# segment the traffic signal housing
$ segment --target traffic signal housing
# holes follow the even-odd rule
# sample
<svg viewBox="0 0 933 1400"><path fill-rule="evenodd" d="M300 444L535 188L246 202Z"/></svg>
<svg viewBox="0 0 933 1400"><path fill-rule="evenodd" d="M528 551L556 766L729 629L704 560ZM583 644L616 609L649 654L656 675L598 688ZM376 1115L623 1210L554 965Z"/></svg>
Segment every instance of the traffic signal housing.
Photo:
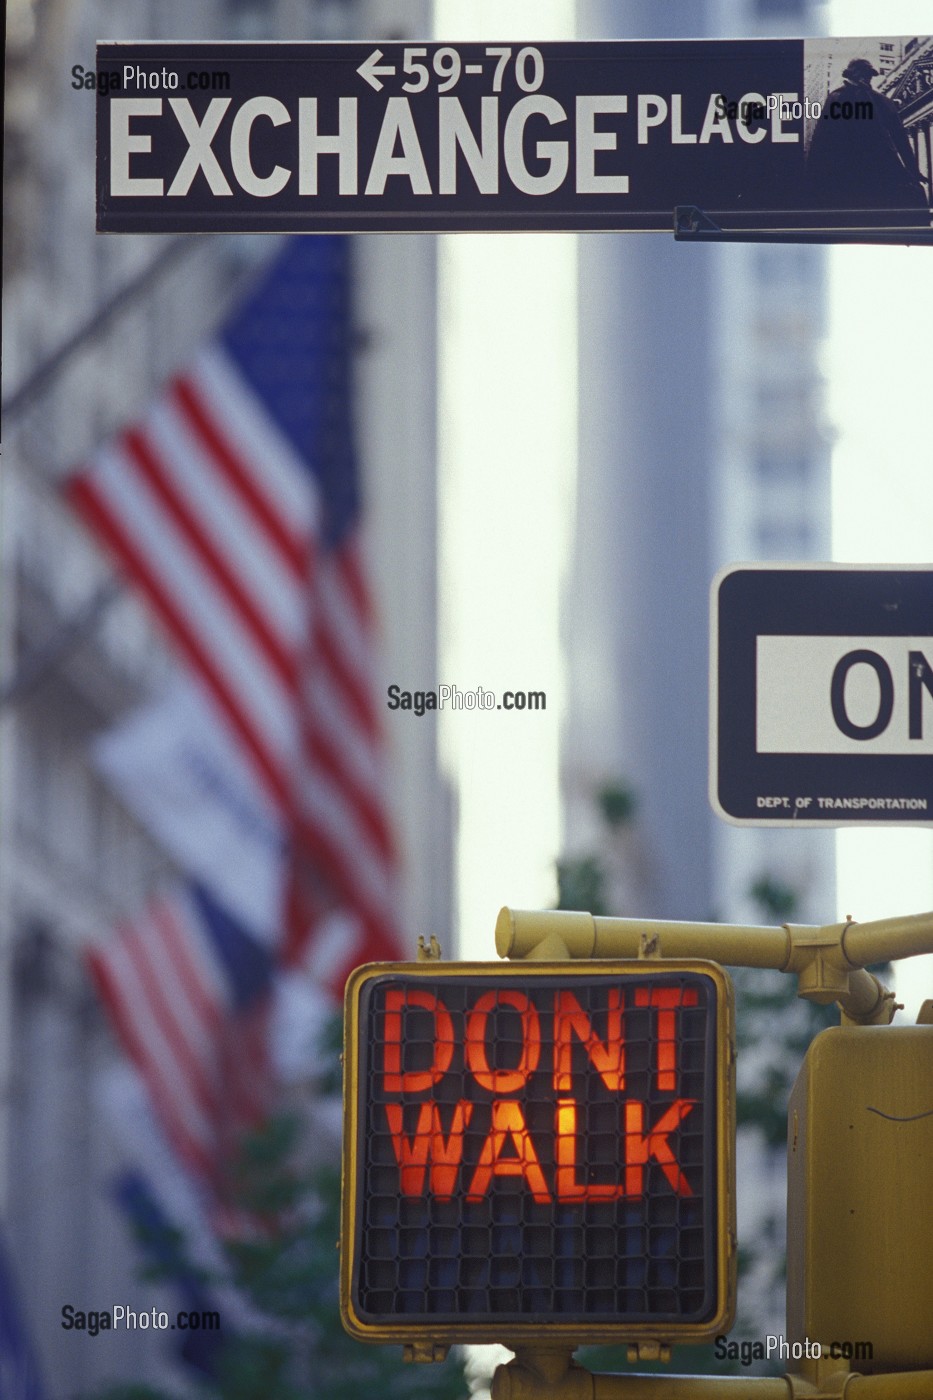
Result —
<svg viewBox="0 0 933 1400"><path fill-rule="evenodd" d="M826 1029L812 1041L790 1098L788 1118L788 1337L791 1342L819 1343L826 1358L836 1354L857 1372L906 1371L933 1365L933 1026L843 1026Z"/></svg>
<svg viewBox="0 0 933 1400"><path fill-rule="evenodd" d="M376 964L356 969L347 985L345 1030L345 1130L341 1302L346 1329L362 1340L444 1344L463 1342L700 1342L729 1329L735 1294L733 1014L732 982L718 965L697 959L629 962Z"/></svg>

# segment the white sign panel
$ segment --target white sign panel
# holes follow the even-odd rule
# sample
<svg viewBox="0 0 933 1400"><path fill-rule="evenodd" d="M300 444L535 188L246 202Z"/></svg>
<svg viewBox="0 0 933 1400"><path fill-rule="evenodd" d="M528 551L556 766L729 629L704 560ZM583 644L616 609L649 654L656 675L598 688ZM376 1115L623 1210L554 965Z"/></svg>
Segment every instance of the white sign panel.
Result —
<svg viewBox="0 0 933 1400"><path fill-rule="evenodd" d="M710 801L717 814L738 825L835 826L862 823L933 824L933 569L921 566L751 565L726 568L714 579L711 601L710 735Z"/></svg>
<svg viewBox="0 0 933 1400"><path fill-rule="evenodd" d="M756 749L758 753L873 754L933 755L933 637L813 637L765 635L757 637L756 694Z"/></svg>

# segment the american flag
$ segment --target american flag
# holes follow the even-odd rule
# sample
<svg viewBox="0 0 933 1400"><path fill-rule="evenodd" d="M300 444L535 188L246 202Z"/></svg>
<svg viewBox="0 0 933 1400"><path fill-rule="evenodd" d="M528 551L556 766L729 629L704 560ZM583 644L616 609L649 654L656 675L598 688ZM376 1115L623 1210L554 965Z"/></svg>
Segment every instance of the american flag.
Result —
<svg viewBox="0 0 933 1400"><path fill-rule="evenodd" d="M145 595L216 704L282 816L291 855L284 956L298 959L309 947L322 981L338 993L350 968L360 961L400 956L396 916L396 861L385 805L380 734L371 693L373 617L361 560L358 530L360 513L351 411L350 242L337 236L294 237L188 371L175 378L143 418L123 432L65 484L70 500Z"/></svg>
<svg viewBox="0 0 933 1400"><path fill-rule="evenodd" d="M272 1105L274 1081L268 1050L268 1029L272 958L197 884L176 882L158 893L139 916L123 923L86 952L90 973L123 1048L140 1073L178 1158L219 1202L228 1195L225 1174L241 1136L264 1120Z"/></svg>

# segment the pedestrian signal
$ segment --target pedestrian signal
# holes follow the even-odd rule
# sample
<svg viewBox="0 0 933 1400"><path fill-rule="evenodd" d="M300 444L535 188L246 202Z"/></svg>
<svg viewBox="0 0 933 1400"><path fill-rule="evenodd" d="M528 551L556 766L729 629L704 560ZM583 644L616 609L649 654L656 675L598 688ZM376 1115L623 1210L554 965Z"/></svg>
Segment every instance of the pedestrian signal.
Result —
<svg viewBox="0 0 933 1400"><path fill-rule="evenodd" d="M345 1035L345 1142L341 1295L345 1327L357 1337L376 1341L511 1342L541 1338L578 1343L605 1340L703 1341L729 1328L734 1302L734 1096L732 1082L732 981L709 961L641 961L616 963L376 964L357 969L348 983Z"/></svg>

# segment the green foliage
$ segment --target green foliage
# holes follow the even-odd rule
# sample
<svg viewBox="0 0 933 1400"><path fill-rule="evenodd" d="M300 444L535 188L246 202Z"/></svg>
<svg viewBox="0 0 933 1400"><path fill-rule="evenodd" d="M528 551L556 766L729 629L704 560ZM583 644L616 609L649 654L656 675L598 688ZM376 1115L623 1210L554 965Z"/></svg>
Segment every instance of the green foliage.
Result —
<svg viewBox="0 0 933 1400"><path fill-rule="evenodd" d="M595 915L605 915L605 877L600 861L594 857L583 857L578 859L557 862L558 899L557 908L567 910L585 910Z"/></svg>
<svg viewBox="0 0 933 1400"><path fill-rule="evenodd" d="M388 1399L431 1394L432 1400L459 1400L465 1390L460 1369L448 1362L443 1368L405 1366L395 1349L367 1347L346 1336L340 1321L337 1278L340 1205L340 1175L338 1167L325 1164L304 1175L293 1167L299 1129L295 1120L280 1120L243 1155L239 1195L247 1210L277 1209L276 1229L267 1237L231 1243L226 1250L234 1283L259 1314L292 1325L283 1341L247 1340L234 1349L224 1370L221 1400L264 1400L269 1395L288 1400L357 1400L363 1390Z"/></svg>
<svg viewBox="0 0 933 1400"><path fill-rule="evenodd" d="M768 1146L777 1149L786 1144L787 1102L805 1052L814 1035L827 1026L838 1023L839 1015L836 1006L824 1006L797 998L796 979L780 972L760 969L734 969L732 973L736 990L737 1093L736 1098L737 1120L740 1126L758 1128Z"/></svg>
<svg viewBox="0 0 933 1400"><path fill-rule="evenodd" d="M599 852L556 861L558 893L556 908L564 910L584 910L598 916L609 913L610 866L603 854ZM622 779L605 780L594 793L593 800L601 820L604 840L609 842L633 822L637 806L637 799L634 789Z"/></svg>
<svg viewBox="0 0 933 1400"><path fill-rule="evenodd" d="M596 799L602 817L607 826L613 830L629 824L633 821L637 807L637 799L634 789L622 781L610 781L603 784L597 792Z"/></svg>
<svg viewBox="0 0 933 1400"><path fill-rule="evenodd" d="M318 1049L323 1064L317 1074L315 1082L318 1095L322 1098L339 1097L342 1092L343 1028L343 1016L337 1013L329 1018L319 1036Z"/></svg>
<svg viewBox="0 0 933 1400"><path fill-rule="evenodd" d="M155 1389L147 1385L127 1384L118 1384L97 1392L94 1400L166 1400L166 1393L161 1390Z"/></svg>
<svg viewBox="0 0 933 1400"><path fill-rule="evenodd" d="M407 1365L396 1348L365 1346L346 1335L340 1319L338 1286L340 1211L340 1171L335 1164L301 1167L301 1126L296 1118L280 1117L244 1141L232 1176L236 1205L257 1223L253 1235L225 1243L229 1278L256 1318L252 1331L222 1337L215 1380L202 1382L204 1400L359 1400L362 1395L378 1400L462 1400L466 1390L461 1369L451 1359L442 1366ZM93 1400L177 1400L163 1390L133 1383L98 1391ZM147 1267L147 1275L170 1282L188 1262L185 1236L172 1232L176 1247L167 1266Z"/></svg>
<svg viewBox="0 0 933 1400"><path fill-rule="evenodd" d="M758 878L752 885L750 893L765 915L778 924L786 922L793 918L797 910L799 902L796 892L790 887L785 885L766 874Z"/></svg>

